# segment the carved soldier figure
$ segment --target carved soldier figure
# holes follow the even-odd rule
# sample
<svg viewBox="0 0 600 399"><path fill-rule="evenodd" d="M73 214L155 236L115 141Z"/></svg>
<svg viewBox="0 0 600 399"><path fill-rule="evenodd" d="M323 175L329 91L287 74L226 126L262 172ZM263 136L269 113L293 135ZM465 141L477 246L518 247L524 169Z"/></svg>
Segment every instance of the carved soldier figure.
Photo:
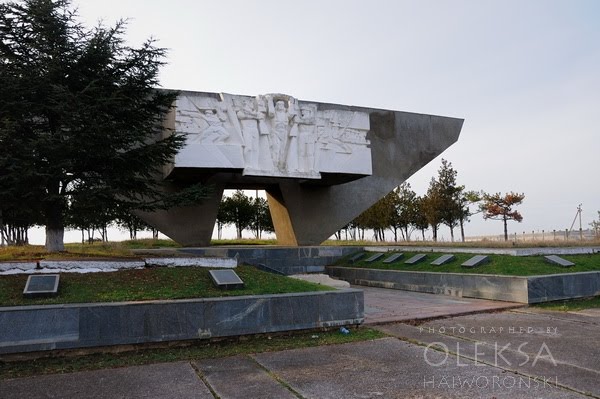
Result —
<svg viewBox="0 0 600 399"><path fill-rule="evenodd" d="M300 107L300 114L298 120L298 130L299 152L300 162L302 171L311 172L315 171L315 151L317 139L316 130L315 106L304 105Z"/></svg>
<svg viewBox="0 0 600 399"><path fill-rule="evenodd" d="M254 169L258 168L259 148L259 113L255 106L254 102L247 99L243 99L240 107L236 108L236 114L240 122L243 138L243 153L246 166Z"/></svg>
<svg viewBox="0 0 600 399"><path fill-rule="evenodd" d="M290 129L290 122L295 118L295 113L289 111L285 106L285 102L280 99L273 104L272 98L267 95L269 109L268 110L268 115L271 120L272 129L271 130L271 145L273 160L277 169L284 169L285 158L287 147L287 140Z"/></svg>
<svg viewBox="0 0 600 399"><path fill-rule="evenodd" d="M214 109L207 109L199 116L209 125L201 133L201 141L216 144L222 144L230 135L223 125L227 118L217 107L216 114Z"/></svg>

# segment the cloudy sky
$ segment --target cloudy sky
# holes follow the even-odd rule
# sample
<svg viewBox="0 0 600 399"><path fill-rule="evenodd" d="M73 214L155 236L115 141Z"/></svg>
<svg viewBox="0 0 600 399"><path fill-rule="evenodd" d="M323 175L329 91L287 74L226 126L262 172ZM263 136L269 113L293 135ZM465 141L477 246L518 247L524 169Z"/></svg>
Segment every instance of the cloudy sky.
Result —
<svg viewBox="0 0 600 399"><path fill-rule="evenodd" d="M161 47L170 49L160 84L167 88L254 95L279 91L301 99L459 117L466 119L459 141L409 180L416 192L422 194L439 167L441 157L450 160L458 171L459 183L472 190L525 192L526 200L520 208L525 221L508 226L511 232L564 229L571 225L578 204L583 203L584 229L600 209L600 185L597 178L600 136L600 2L577 0L364 1L346 0L340 1L162 0L75 0L82 23L90 27L101 21L109 26L120 18L128 18L127 38L133 46L153 36ZM478 214L467 227L467 235L501 234L501 222L482 220Z"/></svg>

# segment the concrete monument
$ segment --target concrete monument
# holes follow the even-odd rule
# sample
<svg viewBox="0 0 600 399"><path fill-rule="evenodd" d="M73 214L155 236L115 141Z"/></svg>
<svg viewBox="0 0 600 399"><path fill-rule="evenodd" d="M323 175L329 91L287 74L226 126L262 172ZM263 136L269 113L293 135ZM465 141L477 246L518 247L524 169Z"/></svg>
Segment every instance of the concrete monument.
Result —
<svg viewBox="0 0 600 399"><path fill-rule="evenodd" d="M164 190L177 190L188 184L199 182L215 187L214 196L198 205L140 214L143 219L182 245L209 245L222 192L225 188L265 189L278 240L282 245L312 245L319 244L388 193L457 140L463 123L463 119L305 101L283 94L271 94L252 96L183 91L179 94L174 107L165 120L165 134L176 132L186 136L186 145L164 170Z"/></svg>

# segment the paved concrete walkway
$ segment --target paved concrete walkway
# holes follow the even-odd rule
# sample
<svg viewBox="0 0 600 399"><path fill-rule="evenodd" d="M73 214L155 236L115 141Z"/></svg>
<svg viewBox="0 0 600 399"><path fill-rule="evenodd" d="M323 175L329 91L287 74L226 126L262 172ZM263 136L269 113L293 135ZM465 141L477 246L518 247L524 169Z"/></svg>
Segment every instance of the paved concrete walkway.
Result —
<svg viewBox="0 0 600 399"><path fill-rule="evenodd" d="M414 320L419 320L468 314L510 309L524 306L523 304L468 298L464 298L449 296L388 289L359 286L352 287L364 290L365 314L365 324L376 324Z"/></svg>
<svg viewBox="0 0 600 399"><path fill-rule="evenodd" d="M0 381L0 398L210 398L320 398L563 398L600 398L600 311L561 313L529 309L473 315L430 321L418 326L399 323L376 326L379 330L387 332L391 337L372 341L214 359L35 377Z"/></svg>

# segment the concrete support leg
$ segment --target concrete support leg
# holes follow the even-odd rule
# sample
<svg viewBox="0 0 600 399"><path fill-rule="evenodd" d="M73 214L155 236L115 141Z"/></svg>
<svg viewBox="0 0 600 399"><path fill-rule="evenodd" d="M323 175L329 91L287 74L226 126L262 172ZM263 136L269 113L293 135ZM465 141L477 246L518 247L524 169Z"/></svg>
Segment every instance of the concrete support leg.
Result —
<svg viewBox="0 0 600 399"><path fill-rule="evenodd" d="M293 246L297 246L298 244L287 207L286 206L280 189L278 187L266 189L267 198L272 219L277 239L279 245Z"/></svg>
<svg viewBox="0 0 600 399"><path fill-rule="evenodd" d="M136 212L137 215L147 223L180 244L186 246L208 246L210 243L217 215L220 202L224 191L223 187L215 187L212 196L204 200L198 205L174 208L167 210L161 210L153 212Z"/></svg>

